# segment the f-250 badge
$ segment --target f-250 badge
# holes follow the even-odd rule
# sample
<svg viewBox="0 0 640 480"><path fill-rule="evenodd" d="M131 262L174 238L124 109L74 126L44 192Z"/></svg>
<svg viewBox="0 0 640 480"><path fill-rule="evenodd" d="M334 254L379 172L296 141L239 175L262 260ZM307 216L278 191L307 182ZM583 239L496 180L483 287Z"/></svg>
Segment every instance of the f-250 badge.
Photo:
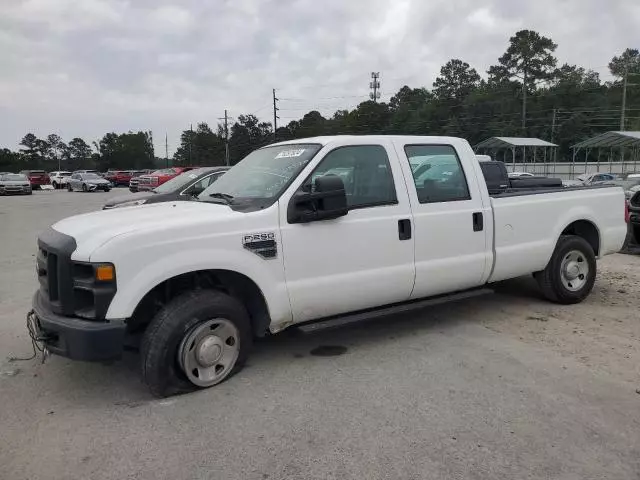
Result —
<svg viewBox="0 0 640 480"><path fill-rule="evenodd" d="M277 257L277 244L275 240L275 234L272 232L267 232L263 233L243 234L242 242L244 248L253 252L264 259L272 259Z"/></svg>

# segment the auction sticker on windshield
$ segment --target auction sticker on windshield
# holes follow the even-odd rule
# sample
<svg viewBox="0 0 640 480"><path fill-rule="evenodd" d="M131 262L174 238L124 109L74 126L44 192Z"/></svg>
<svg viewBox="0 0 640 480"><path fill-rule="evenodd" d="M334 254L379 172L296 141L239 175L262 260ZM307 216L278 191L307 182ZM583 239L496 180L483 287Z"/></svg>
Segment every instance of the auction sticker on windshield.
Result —
<svg viewBox="0 0 640 480"><path fill-rule="evenodd" d="M285 150L277 154L275 158L290 158L302 156L305 151L305 149L292 149L290 150Z"/></svg>

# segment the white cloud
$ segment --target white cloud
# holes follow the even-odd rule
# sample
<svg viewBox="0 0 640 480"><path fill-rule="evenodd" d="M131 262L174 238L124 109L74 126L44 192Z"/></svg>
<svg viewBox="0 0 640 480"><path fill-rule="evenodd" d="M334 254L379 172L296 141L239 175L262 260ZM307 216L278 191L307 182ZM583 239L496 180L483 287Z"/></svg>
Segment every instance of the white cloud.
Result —
<svg viewBox="0 0 640 480"><path fill-rule="evenodd" d="M3 120L0 135L0 145L14 148L28 130L42 136L55 131L67 139L80 135L90 142L108 131L153 130L160 139L166 130L174 148L181 130L202 120L214 125L226 107L233 116L258 110L265 120L270 121L271 88L277 88L281 101L282 120L299 117L314 107L327 115L340 108L350 108L367 97L370 71L381 71L383 101L404 85L430 87L442 64L451 58L462 58L482 73L506 50L509 38L519 28L530 28L552 37L559 46L557 53L560 62L576 63L605 74L608 61L626 48L640 45L637 2L625 0L540 0L531 3L508 0L263 0L181 0L172 4L145 0L0 0L0 105Z"/></svg>
<svg viewBox="0 0 640 480"><path fill-rule="evenodd" d="M182 7L173 5L166 5L157 8L150 13L148 27L158 32L173 33L185 33L193 27L194 21L192 14L187 10Z"/></svg>
<svg viewBox="0 0 640 480"><path fill-rule="evenodd" d="M27 0L25 1L14 1L3 12L6 18L19 22L38 24L44 24L55 32L95 28L116 23L122 21L122 13L128 4L123 1L99 0Z"/></svg>

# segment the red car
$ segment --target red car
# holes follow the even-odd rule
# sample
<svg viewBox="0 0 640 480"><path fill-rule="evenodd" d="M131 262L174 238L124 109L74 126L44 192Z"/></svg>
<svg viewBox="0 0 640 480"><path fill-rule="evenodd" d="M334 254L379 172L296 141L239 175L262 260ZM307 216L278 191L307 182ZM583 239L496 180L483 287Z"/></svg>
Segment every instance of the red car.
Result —
<svg viewBox="0 0 640 480"><path fill-rule="evenodd" d="M149 174L138 177L139 182L138 185L138 191L147 191L152 190L162 184L182 173L199 167L170 167L172 168L161 169Z"/></svg>
<svg viewBox="0 0 640 480"><path fill-rule="evenodd" d="M32 189L39 189L43 185L50 185L50 178L48 174L43 170L24 170L19 173L26 175L29 179Z"/></svg>
<svg viewBox="0 0 640 480"><path fill-rule="evenodd" d="M134 171L130 170L125 171L108 171L104 178L108 180L115 186L129 186L130 179L133 177Z"/></svg>

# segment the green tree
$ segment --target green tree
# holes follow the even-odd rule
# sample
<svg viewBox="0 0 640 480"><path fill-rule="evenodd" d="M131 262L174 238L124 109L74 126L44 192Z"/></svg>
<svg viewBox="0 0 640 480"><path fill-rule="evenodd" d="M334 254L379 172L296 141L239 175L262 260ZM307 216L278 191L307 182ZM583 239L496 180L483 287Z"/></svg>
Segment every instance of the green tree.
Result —
<svg viewBox="0 0 640 480"><path fill-rule="evenodd" d="M64 151L66 150L66 146L59 135L55 134L51 134L47 136L46 141L49 147L48 152L47 159L57 163L55 168L60 169L61 167L61 162Z"/></svg>
<svg viewBox="0 0 640 480"><path fill-rule="evenodd" d="M521 30L511 37L509 46L506 52L499 59L499 64L490 67L488 71L490 83L503 86L516 79L521 83L522 99L522 133L526 135L526 117L527 95L535 91L538 82L552 80L557 62L552 53L556 50L557 46L551 39L543 36L533 30Z"/></svg>
<svg viewBox="0 0 640 480"><path fill-rule="evenodd" d="M627 48L620 56L614 56L609 65L609 69L612 75L620 78L624 77L625 71L627 68L629 73L640 74L640 53L638 49Z"/></svg>
<svg viewBox="0 0 640 480"><path fill-rule="evenodd" d="M551 39L543 36L533 30L521 30L511 37L509 46L506 51L498 60L499 64L489 68L488 72L490 80L499 83L505 80L511 80L515 78L530 91L535 90L536 82L543 80L552 80L557 62L553 54L558 46Z"/></svg>
<svg viewBox="0 0 640 480"><path fill-rule="evenodd" d="M21 139L20 145L24 147L20 150L26 161L35 164L39 163L40 158L39 156L38 145L39 139L32 133L28 133Z"/></svg>
<svg viewBox="0 0 640 480"><path fill-rule="evenodd" d="M273 138L272 127L271 123L265 122L260 122L256 116L251 115L238 115L238 121L233 124L230 129L230 133L229 146L230 150L231 164L235 164L253 150L271 142Z"/></svg>
<svg viewBox="0 0 640 480"><path fill-rule="evenodd" d="M458 59L451 59L440 69L440 74L436 79L433 85L433 92L437 99L462 99L466 97L479 86L481 78L477 71L473 68L471 68L469 64Z"/></svg>
<svg viewBox="0 0 640 480"><path fill-rule="evenodd" d="M225 145L223 132L219 129L218 133L214 133L207 124L203 122L198 124L195 131L190 129L182 132L181 137L181 142L173 157L176 164L185 165L214 166L224 165L225 161Z"/></svg>
<svg viewBox="0 0 640 480"><path fill-rule="evenodd" d="M155 157L151 133L144 131L117 134L112 132L105 134L98 144L99 158L97 167L102 170L111 169L132 169L153 168Z"/></svg>

